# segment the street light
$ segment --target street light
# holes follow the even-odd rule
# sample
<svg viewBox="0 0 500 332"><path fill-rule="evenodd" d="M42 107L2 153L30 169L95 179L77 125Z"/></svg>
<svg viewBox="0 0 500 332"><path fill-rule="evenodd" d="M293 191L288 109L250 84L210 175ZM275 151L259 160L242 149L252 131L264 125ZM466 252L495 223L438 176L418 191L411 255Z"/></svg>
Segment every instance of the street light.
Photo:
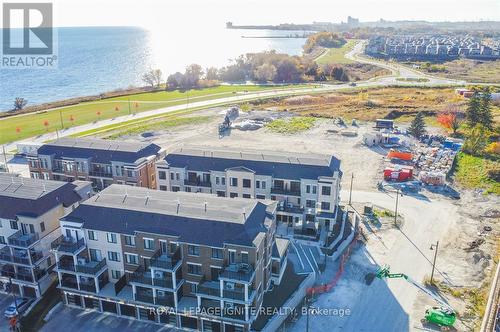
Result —
<svg viewBox="0 0 500 332"><path fill-rule="evenodd" d="M398 209L398 204L400 192L400 191L399 187L396 191L396 199L395 212L394 223L396 227L398 227L397 225ZM401 196L403 196L403 193L401 193Z"/></svg>
<svg viewBox="0 0 500 332"><path fill-rule="evenodd" d="M351 205L352 192L352 188L354 175L352 172L350 186L349 201L349 205Z"/></svg>
<svg viewBox="0 0 500 332"><path fill-rule="evenodd" d="M432 266L432 270L430 279L430 283L433 284L433 279L435 268L436 260L438 251L439 241L437 241L436 244L431 244L430 249L431 250L435 250L434 255Z"/></svg>

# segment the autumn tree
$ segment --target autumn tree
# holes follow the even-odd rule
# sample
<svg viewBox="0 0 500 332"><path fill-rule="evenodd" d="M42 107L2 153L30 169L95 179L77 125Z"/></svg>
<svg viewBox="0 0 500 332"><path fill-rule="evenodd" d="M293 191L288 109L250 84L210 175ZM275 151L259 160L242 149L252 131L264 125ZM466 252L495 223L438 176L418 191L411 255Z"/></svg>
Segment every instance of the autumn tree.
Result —
<svg viewBox="0 0 500 332"><path fill-rule="evenodd" d="M438 114L437 119L438 123L447 129L451 130L453 135L455 135L463 122L462 114L455 105L448 105L442 112Z"/></svg>
<svg viewBox="0 0 500 332"><path fill-rule="evenodd" d="M156 86L157 87L161 86L162 76L162 71L159 69L153 69L147 72L148 73L143 74L142 79L146 84L151 86L152 88Z"/></svg>
<svg viewBox="0 0 500 332"><path fill-rule="evenodd" d="M219 72L218 68L214 67L210 67L205 70L205 79L210 80L219 80Z"/></svg>
<svg viewBox="0 0 500 332"><path fill-rule="evenodd" d="M466 136L463 146L463 151L469 154L474 155L479 155L483 153L485 149L488 144L490 134L487 128L481 124L477 124L472 128L469 131Z"/></svg>
<svg viewBox="0 0 500 332"><path fill-rule="evenodd" d="M275 66L271 64L267 63L265 63L255 69L254 74L255 79L260 82L264 82L273 81L276 75L277 71Z"/></svg>

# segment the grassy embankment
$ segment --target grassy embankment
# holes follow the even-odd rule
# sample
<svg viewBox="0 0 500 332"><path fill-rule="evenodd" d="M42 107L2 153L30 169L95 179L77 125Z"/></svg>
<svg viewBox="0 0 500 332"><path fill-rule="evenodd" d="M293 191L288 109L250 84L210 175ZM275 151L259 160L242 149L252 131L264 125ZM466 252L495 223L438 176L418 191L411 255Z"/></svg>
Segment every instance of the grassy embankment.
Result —
<svg viewBox="0 0 500 332"><path fill-rule="evenodd" d="M345 54L353 48L357 41L355 40L348 40L346 44L341 47L337 48L331 48L325 49L324 53L323 53L318 57L314 60L319 64L324 64L331 63L344 64L353 63L353 61L349 59L345 58Z"/></svg>
<svg viewBox="0 0 500 332"><path fill-rule="evenodd" d="M94 102L87 102L61 108L18 116L7 117L0 120L0 144L60 130L62 126L66 128L90 123L100 120L114 118L132 113L137 113L165 107L186 104L188 97L190 102L194 102L229 97L245 91L249 93L263 91L278 88L274 86L267 86L250 85L246 86L220 86L212 88L183 91L163 91L144 93L106 99Z"/></svg>
<svg viewBox="0 0 500 332"><path fill-rule="evenodd" d="M431 64L427 69L424 62L414 62L421 66L421 71L427 73L438 76L454 79L464 80L468 82L496 83L500 82L500 60L492 61L482 61L467 59L459 59L457 60L433 64L434 66ZM437 68L438 72L432 72L433 68Z"/></svg>
<svg viewBox="0 0 500 332"><path fill-rule="evenodd" d="M483 189L487 193L491 193L496 195L500 195L500 182L493 177L496 170L497 174L500 172L500 158L493 160L489 158L469 155L462 152L457 155L456 163L455 180L464 187L470 189Z"/></svg>

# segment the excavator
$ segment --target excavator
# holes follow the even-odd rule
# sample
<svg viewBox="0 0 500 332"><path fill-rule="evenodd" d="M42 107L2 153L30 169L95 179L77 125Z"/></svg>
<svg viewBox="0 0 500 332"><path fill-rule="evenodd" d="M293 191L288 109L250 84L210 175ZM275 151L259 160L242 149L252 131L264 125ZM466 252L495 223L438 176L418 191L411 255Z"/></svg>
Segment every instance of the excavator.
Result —
<svg viewBox="0 0 500 332"><path fill-rule="evenodd" d="M431 323L437 324L439 326L444 330L450 327L455 323L456 319L456 311L440 298L423 286L412 279L408 275L401 273L391 273L389 265L385 265L377 270L376 277L380 279L389 279L400 278L404 279L411 284L434 299L434 300L440 304L440 306L431 307L426 310L425 315L425 320Z"/></svg>

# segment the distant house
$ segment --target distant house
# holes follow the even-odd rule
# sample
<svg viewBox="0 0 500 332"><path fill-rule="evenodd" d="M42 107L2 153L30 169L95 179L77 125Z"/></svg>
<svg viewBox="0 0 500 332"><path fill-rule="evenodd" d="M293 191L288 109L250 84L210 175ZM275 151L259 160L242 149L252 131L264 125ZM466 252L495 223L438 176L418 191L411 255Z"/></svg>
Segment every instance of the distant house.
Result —
<svg viewBox="0 0 500 332"><path fill-rule="evenodd" d="M381 119L377 119L375 128L380 129L394 129L394 122L393 120Z"/></svg>

